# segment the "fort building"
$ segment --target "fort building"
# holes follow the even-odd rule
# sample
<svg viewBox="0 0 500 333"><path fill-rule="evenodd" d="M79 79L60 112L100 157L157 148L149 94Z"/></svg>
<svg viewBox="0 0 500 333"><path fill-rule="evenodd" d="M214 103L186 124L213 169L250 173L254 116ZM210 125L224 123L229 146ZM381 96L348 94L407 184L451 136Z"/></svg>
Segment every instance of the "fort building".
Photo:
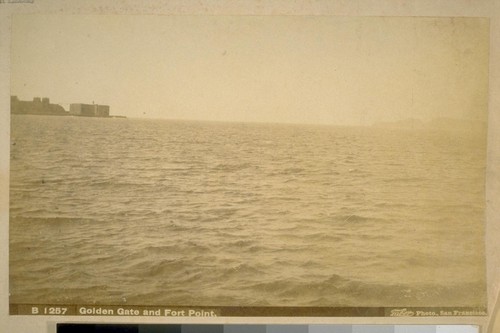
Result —
<svg viewBox="0 0 500 333"><path fill-rule="evenodd" d="M37 97L33 98L33 101L25 101L19 100L17 96L11 96L11 113L16 114L46 115L68 115L68 113L61 105L57 104L51 104L49 98L45 97L43 98Z"/></svg>
<svg viewBox="0 0 500 333"><path fill-rule="evenodd" d="M88 104L78 103L70 104L70 108L69 113L71 115L81 116L96 117L109 117L110 113L110 109L108 105Z"/></svg>
<svg viewBox="0 0 500 333"><path fill-rule="evenodd" d="M38 97L34 97L32 101L22 101L16 96L11 96L11 113L14 114L41 115L57 115L66 116L70 115L74 116L95 117L101 117L105 118L109 117L118 118L126 118L123 116L110 116L110 105L89 104L79 103L70 104L69 112L64 109L60 104L51 104L49 98L45 97L42 98Z"/></svg>

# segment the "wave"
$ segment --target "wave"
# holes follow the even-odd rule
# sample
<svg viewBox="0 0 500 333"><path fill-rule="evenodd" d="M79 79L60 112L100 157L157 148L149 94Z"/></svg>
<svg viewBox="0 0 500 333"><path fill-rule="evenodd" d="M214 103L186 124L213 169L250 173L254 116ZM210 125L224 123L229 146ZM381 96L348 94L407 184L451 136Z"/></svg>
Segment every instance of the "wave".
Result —
<svg viewBox="0 0 500 333"><path fill-rule="evenodd" d="M416 183L418 184L427 182L433 179L431 179L420 177L396 177L392 178L384 179L382 181L386 183L410 183L414 184Z"/></svg>
<svg viewBox="0 0 500 333"><path fill-rule="evenodd" d="M377 222L381 220L381 219L373 217L360 215L356 214L344 214L346 215L333 216L334 221L345 223L356 223L373 222Z"/></svg>
<svg viewBox="0 0 500 333"><path fill-rule="evenodd" d="M178 275L185 271L187 266L185 260L175 259L165 259L152 261L145 259L135 263L127 266L130 271L143 277L156 278L167 275L172 274Z"/></svg>
<svg viewBox="0 0 500 333"><path fill-rule="evenodd" d="M42 303L60 301L62 292L73 305L79 299L120 302L122 295L143 302L213 304L214 298L228 305L271 304L275 305L348 306L400 304L413 306L430 302L461 305L476 302L470 290L482 294L481 283L469 281L484 274L481 245L484 198L479 185L484 177L484 146L460 145L419 132L415 138L408 138L406 133L374 133L369 129L332 128L324 131L294 127L267 125L240 126L182 122L128 121L124 132L123 122L96 122L91 126L82 126L83 119L13 117L12 128L16 141L11 162L10 247L11 291L18 301L33 302L43 294ZM443 250L448 243L454 250L466 246L469 254ZM407 149L423 151L428 158L415 158ZM422 162L433 164L429 169Z"/></svg>
<svg viewBox="0 0 500 333"><path fill-rule="evenodd" d="M268 299L276 300L276 305L282 305L300 298L306 300L305 306L326 306L330 307L341 306L372 306L376 307L425 306L485 306L484 290L485 285L477 282L461 284L452 284L447 285L431 284L389 283L370 283L348 278L349 277L333 274L316 282L294 279L284 279L270 282L256 283L250 287L255 292L268 294Z"/></svg>
<svg viewBox="0 0 500 333"><path fill-rule="evenodd" d="M220 163L211 168L211 170L219 172L234 172L239 171L253 167L255 167L255 164L249 163L234 164Z"/></svg>
<svg viewBox="0 0 500 333"><path fill-rule="evenodd" d="M232 267L229 267L221 271L220 275L222 279L230 279L237 278L241 279L242 276L245 276L245 280L259 279L267 271L261 267L260 269L253 265L248 264L244 263L240 263Z"/></svg>
<svg viewBox="0 0 500 333"><path fill-rule="evenodd" d="M37 216L28 216L30 215L16 216L14 215L10 217L11 223L33 223L52 224L50 225L59 224L77 224L86 223L84 224L93 223L102 223L103 221L99 219L92 218L72 217L66 217L56 216L44 217L37 213Z"/></svg>

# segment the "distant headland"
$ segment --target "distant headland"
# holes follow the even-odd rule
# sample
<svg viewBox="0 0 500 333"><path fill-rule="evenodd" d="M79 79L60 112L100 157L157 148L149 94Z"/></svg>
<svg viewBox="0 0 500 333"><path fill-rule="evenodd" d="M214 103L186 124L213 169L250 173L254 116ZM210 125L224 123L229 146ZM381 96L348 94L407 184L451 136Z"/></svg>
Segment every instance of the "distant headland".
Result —
<svg viewBox="0 0 500 333"><path fill-rule="evenodd" d="M78 103L70 104L70 108L68 112L60 104L52 104L47 97L39 98L41 97L36 97L31 101L25 101L19 100L17 96L11 96L11 114L36 115L70 116L94 117L105 118L127 118L124 116L114 115L110 115L110 108L108 105L90 104Z"/></svg>
<svg viewBox="0 0 500 333"><path fill-rule="evenodd" d="M472 132L484 132L487 128L487 124L485 121L470 119L461 119L441 117L435 118L426 121L418 119L410 118L392 122L379 122L372 125L376 127L408 129L426 129L449 130L456 130Z"/></svg>

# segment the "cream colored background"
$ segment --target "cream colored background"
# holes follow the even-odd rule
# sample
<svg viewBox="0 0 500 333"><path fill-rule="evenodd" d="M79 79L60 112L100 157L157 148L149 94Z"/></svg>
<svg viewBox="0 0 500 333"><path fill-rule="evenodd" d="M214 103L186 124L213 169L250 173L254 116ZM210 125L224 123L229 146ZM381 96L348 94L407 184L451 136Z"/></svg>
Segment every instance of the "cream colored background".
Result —
<svg viewBox="0 0 500 333"><path fill-rule="evenodd" d="M237 1L209 0L120 1L112 0L35 0L32 4L28 3L22 4L0 3L0 200L0 269L2 273L0 277L0 332L55 332L55 322L93 322L97 321L118 322L141 322L182 323L193 322L193 319L183 318L178 319L164 318L124 318L8 316L8 190L10 101L9 80L9 56L11 14L18 13L75 14L153 14L176 15L306 15L369 16L466 16L487 17L491 19L489 126L487 182L487 226L488 282L489 292L488 296L490 313L499 308L495 306L500 288L500 126L500 0L294 0L241 0ZM364 323L409 324L481 324L485 333L491 317L438 318L221 318L199 319L195 322L226 323L244 323L249 322L268 323ZM0 0L0 2L9 2L14 0Z"/></svg>

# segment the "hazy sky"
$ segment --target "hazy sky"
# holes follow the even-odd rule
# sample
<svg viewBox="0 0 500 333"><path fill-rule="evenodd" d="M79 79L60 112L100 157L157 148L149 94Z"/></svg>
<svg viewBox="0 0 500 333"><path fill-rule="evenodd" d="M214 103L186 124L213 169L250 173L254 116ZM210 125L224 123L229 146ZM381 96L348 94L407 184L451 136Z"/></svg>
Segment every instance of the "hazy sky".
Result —
<svg viewBox="0 0 500 333"><path fill-rule="evenodd" d="M134 16L21 15L13 18L12 51L12 94L24 100L45 96L67 108L69 103L97 103L110 105L111 113L135 117L240 121L300 122L342 124L366 124L410 118L450 117L472 119L486 119L488 79L488 20L476 18L381 18L274 16L261 17L245 16Z"/></svg>

